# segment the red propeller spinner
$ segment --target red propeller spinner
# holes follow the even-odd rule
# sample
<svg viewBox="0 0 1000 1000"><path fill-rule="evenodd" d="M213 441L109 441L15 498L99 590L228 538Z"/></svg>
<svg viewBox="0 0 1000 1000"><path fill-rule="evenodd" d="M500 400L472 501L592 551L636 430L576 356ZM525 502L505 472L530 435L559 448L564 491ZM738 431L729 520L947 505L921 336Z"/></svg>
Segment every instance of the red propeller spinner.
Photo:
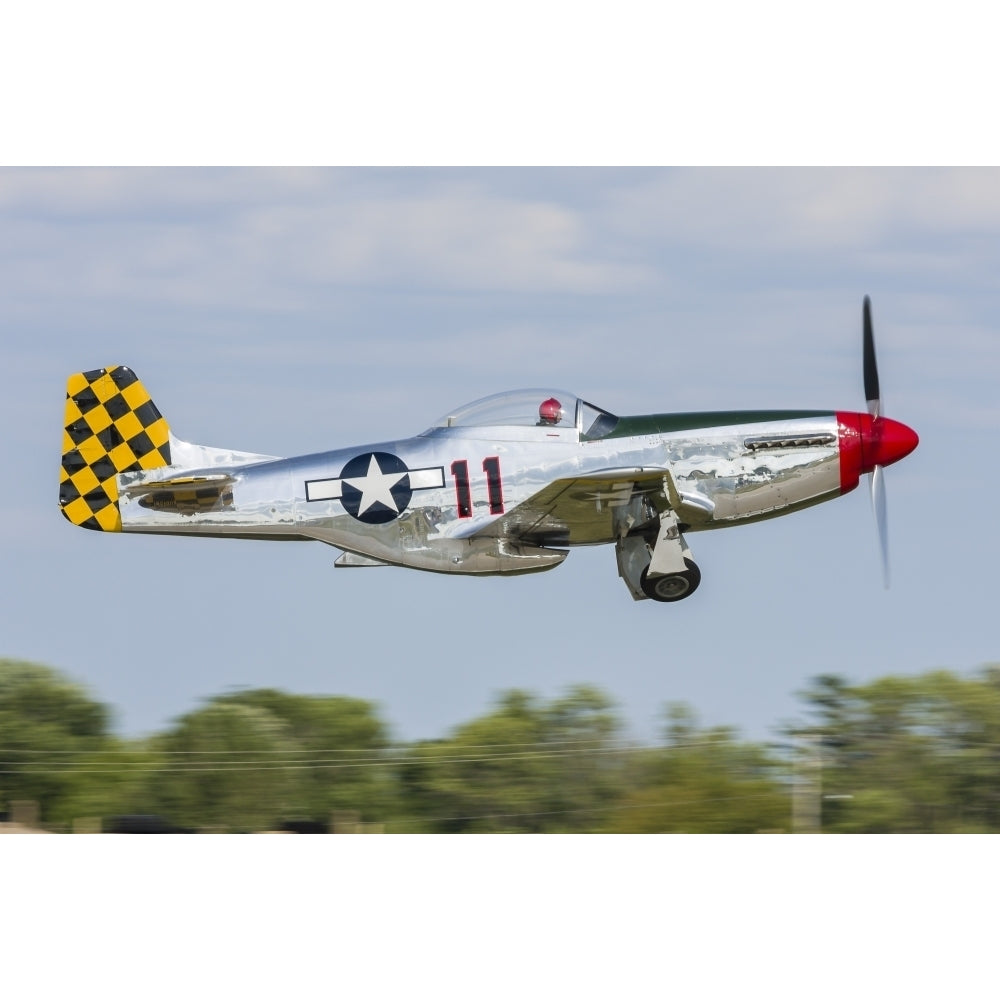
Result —
<svg viewBox="0 0 1000 1000"><path fill-rule="evenodd" d="M887 466L899 461L911 453L919 443L918 435L906 424L884 417L874 417L866 413L837 412L840 436L841 492L847 492L857 487L861 474L872 473L877 466Z"/></svg>

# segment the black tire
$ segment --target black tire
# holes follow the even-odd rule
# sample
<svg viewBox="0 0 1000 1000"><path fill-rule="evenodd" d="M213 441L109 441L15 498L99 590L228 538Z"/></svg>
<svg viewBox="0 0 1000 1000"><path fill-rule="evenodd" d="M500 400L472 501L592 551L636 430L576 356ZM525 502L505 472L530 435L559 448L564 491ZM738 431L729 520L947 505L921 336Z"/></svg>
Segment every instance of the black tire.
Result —
<svg viewBox="0 0 1000 1000"><path fill-rule="evenodd" d="M670 603L682 600L690 596L699 586L701 579L700 570L692 560L684 559L688 570L679 573L648 577L648 568L643 570L640 579L640 586L647 597L659 602Z"/></svg>

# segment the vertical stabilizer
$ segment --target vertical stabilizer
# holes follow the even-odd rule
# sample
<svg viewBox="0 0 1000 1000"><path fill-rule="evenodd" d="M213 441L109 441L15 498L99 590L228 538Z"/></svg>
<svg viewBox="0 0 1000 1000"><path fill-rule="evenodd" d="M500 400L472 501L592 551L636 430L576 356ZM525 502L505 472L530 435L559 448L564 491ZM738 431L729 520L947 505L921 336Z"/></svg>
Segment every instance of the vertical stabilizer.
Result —
<svg viewBox="0 0 1000 1000"><path fill-rule="evenodd" d="M115 366L72 375L67 384L60 480L60 506L64 516L74 524L95 530L120 531L122 526L118 503L117 474L126 472L157 468L171 465L169 427L135 373L129 367Z"/></svg>

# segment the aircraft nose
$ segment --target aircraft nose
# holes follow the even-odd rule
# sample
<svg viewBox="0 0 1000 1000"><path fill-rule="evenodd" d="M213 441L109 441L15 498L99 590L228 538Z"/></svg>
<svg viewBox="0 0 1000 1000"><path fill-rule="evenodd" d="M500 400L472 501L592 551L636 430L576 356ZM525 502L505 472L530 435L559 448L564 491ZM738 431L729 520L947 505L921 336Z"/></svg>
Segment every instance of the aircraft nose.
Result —
<svg viewBox="0 0 1000 1000"><path fill-rule="evenodd" d="M875 419L869 417L861 423L862 472L868 473L876 466L887 466L904 458L916 448L919 442L917 434L908 426L898 421L883 417Z"/></svg>
<svg viewBox="0 0 1000 1000"><path fill-rule="evenodd" d="M876 466L884 466L897 462L912 452L919 443L918 435L906 424L884 417L874 418L866 413L838 412L841 483L841 492L845 493L857 487L861 474L872 472Z"/></svg>

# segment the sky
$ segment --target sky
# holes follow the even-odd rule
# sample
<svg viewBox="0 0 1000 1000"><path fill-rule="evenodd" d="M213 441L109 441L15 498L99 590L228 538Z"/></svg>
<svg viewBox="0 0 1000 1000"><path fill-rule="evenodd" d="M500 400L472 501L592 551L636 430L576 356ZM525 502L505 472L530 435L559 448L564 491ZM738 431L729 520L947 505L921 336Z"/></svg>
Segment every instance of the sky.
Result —
<svg viewBox="0 0 1000 1000"><path fill-rule="evenodd" d="M994 566L1000 554L989 498L1000 492L1000 472L992 458L1000 379L1000 172L994 169L878 168L25 168L0 169L0 319L8 379L0 403L5 480L0 655L44 663L63 671L113 708L116 731L129 736L155 732L214 695L250 686L371 699L396 740L435 738L489 709L499 692L518 687L550 700L577 683L595 684L614 699L630 739L657 740L667 702L686 702L706 725L733 725L749 738L769 741L802 713L800 693L818 673L838 673L855 682L946 667L966 674L1000 657L994 624ZM180 439L285 457L409 436L463 402L536 384L562 387L618 414L742 408L865 408L861 366L861 302L871 295L885 412L921 435L918 451L886 472L893 585L884 591L867 485L823 506L766 523L689 536L703 579L698 593L675 606L633 601L617 575L613 547L579 549L553 572L512 579L451 578L399 569L334 571L337 550L323 545L111 535L75 529L57 511L57 486L65 380L73 372L122 363L134 368Z"/></svg>

